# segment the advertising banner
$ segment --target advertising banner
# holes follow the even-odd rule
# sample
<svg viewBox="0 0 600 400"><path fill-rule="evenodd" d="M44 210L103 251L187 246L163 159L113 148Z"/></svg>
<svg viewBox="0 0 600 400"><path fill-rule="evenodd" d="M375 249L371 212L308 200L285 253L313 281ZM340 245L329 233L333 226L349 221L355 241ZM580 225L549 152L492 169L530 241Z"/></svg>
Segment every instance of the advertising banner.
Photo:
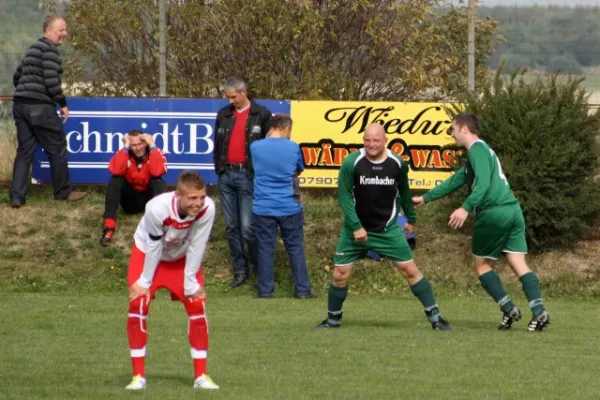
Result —
<svg viewBox="0 0 600 400"><path fill-rule="evenodd" d="M302 187L336 187L339 167L344 159L349 153L362 147L362 135L369 124L375 122L383 125L388 138L387 147L409 164L409 184L412 189L431 189L451 175L451 165L457 150L448 147L453 141L447 130L451 123L442 103L358 102L305 101L291 101L291 113L294 123L292 139L300 145L303 153L306 169L300 178Z"/></svg>
<svg viewBox="0 0 600 400"><path fill-rule="evenodd" d="M134 128L153 135L156 145L161 148L166 156L168 169L165 179L168 184L174 184L181 171L187 169L197 170L203 177L207 184L216 184L213 161L214 137L214 123L218 110L227 104L227 100L126 98L68 98L70 116L64 127L66 135L71 182L75 184L105 184L109 181L108 163L110 159L122 146L122 136ZM47 155L39 148L35 154L32 174L34 181L41 183L51 183L50 169ZM290 113L290 106L288 101L256 100L274 113Z"/></svg>

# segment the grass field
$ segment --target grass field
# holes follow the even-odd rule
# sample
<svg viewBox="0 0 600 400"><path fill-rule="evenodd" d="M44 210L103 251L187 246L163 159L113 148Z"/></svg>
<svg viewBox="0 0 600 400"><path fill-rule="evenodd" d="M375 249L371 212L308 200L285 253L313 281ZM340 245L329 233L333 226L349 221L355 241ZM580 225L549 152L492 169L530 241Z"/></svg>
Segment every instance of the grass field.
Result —
<svg viewBox="0 0 600 400"><path fill-rule="evenodd" d="M406 284L387 263L365 262L357 266L352 280L342 330L316 331L311 328L324 317L331 255L339 220L339 211L332 195L309 193L304 197L306 213L306 250L312 283L320 296L319 300L293 300L288 263L280 243L277 253L276 299L257 299L251 283L235 290L227 288L230 272L222 218L219 212L204 266L208 290L211 343L209 373L223 389L214 393L194 393L202 397L236 399L324 399L328 398L419 399L531 399L600 398L600 387L594 385L600 365L597 355L599 258L597 241L582 242L575 250L532 256L529 260L540 276L553 321L547 332L532 334L525 331L529 313L510 333L495 330L501 316L495 304L484 294L469 265L469 229L454 234L445 227L447 216L441 205L421 210L416 260L432 283L443 312L453 325L453 332L432 332L418 301L411 295ZM140 215L121 218L115 241L108 249L99 246L103 197L101 192L90 193L84 201L74 204L53 201L47 188L34 187L27 206L15 211L7 206L7 189L0 189L0 380L0 399L80 399L133 398L122 390L131 378L125 327L126 309L125 278L131 235ZM185 331L187 322L182 307L161 294L152 305L149 323L148 389L142 397L169 399L192 395L192 368ZM497 270L523 310L528 310L518 282L502 263Z"/></svg>
<svg viewBox="0 0 600 400"><path fill-rule="evenodd" d="M457 232L446 227L452 200L436 202L418 211L416 262L432 283L443 312L453 325L453 332L433 332L406 284L387 262L362 261L354 270L342 330L316 331L311 328L324 317L332 256L342 216L332 191L304 191L306 252L311 281L320 299L300 301L294 299L287 257L280 241L276 253L276 288L274 300L257 299L253 284L232 290L226 285L232 275L222 215L219 209L204 263L208 293L211 346L208 370L222 390L198 393L192 390L192 367L186 335L186 317L182 307L161 294L151 307L149 325L148 390L140 397L168 399L189 396L234 399L434 399L600 399L600 387L594 384L600 365L597 334L600 324L597 303L600 293L600 248L598 239L580 242L571 249L532 255L527 259L540 278L546 303L554 319L547 332L532 334L524 331L529 317L519 282L502 261L497 264L498 273L526 316L510 333L495 330L501 316L494 302L485 295L471 268L470 223ZM117 233L110 247L100 247L104 194L102 188L87 188L89 195L77 204L53 201L50 187L32 186L26 206L16 211L8 206L8 188L0 186L0 399L90 399L135 398L123 390L131 377L125 325L126 313L125 280L132 235L141 216L119 215ZM1 130L9 126L0 124L0 150L7 149L0 160L0 181L13 159L14 141Z"/></svg>
<svg viewBox="0 0 600 400"><path fill-rule="evenodd" d="M345 307L345 326L338 330L312 330L312 326L324 317L325 300L258 299L208 292L210 334L209 371L222 390L195 394L204 398L225 399L432 399L565 399L569 398L592 399L600 397L600 387L594 384L600 364L597 352L598 312L595 302L552 299L549 304L554 320L546 332L532 334L525 331L526 321L518 322L512 331L500 332L495 329L501 315L493 302L484 298L442 298L439 303L455 329L451 332L432 332L415 298L380 299L369 296L350 296ZM29 399L45 398L68 399L135 398L122 390L131 378L125 330L126 296L90 293L48 294L0 294L0 336L2 344L0 368L0 398ZM191 362L186 334L186 316L180 305L158 295L150 310L147 370L148 385L144 398L175 399L193 395ZM518 298L518 304L525 306L524 299Z"/></svg>

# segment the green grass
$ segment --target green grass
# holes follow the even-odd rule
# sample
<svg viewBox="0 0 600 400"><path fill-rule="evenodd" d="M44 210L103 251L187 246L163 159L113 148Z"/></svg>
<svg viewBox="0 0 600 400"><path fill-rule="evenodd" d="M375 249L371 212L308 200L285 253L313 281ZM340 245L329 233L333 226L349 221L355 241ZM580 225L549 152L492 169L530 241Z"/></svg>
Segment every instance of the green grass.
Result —
<svg viewBox="0 0 600 400"><path fill-rule="evenodd" d="M405 282L389 263L362 262L354 269L342 330L314 331L310 328L324 317L332 256L341 219L339 208L330 191L303 192L306 218L305 233L306 252L312 285L321 296L319 300L295 301L287 257L280 242L276 254L276 287L274 300L258 300L252 283L231 291L227 284L232 274L220 207L203 266L209 294L209 320L211 339L209 373L223 389L214 393L192 392L192 365L185 331L187 323L183 308L161 294L152 305L149 324L148 391L141 397L168 399L193 395L229 399L398 398L429 399L600 398L600 388L594 384L600 364L596 349L598 325L597 296L600 292L600 249L596 241L581 242L573 250L530 256L530 265L538 272L553 321L548 332L531 335L524 331L527 321L521 321L513 332L497 332L500 314L494 302L485 296L471 268L469 226L456 233L447 228L449 203L437 202L419 211L417 263L432 283L443 312L455 327L451 333L433 332ZM8 207L7 188L0 190L0 398L31 399L133 398L122 389L131 378L126 335L126 274L132 235L141 215L119 216L117 233L110 247L100 247L104 195L100 187L76 204L53 201L49 187L33 187L26 206L16 211ZM496 266L510 294L517 295L517 304L526 309L519 283L504 263Z"/></svg>
<svg viewBox="0 0 600 400"><path fill-rule="evenodd" d="M431 330L415 298L382 299L371 296L349 296L345 306L345 325L339 330L311 330L312 326L324 317L325 299L302 301L287 299L260 300L237 295L209 293L208 304L210 335L209 373L222 389L216 392L193 393L192 368L186 334L186 317L182 307L159 294L150 310L147 369L148 387L142 398L176 399L194 395L217 399L364 399L518 399L591 399L600 397L600 387L594 384L600 364L597 352L598 313L596 302L553 300L548 303L554 320L546 332L532 334L525 331L526 321L519 322L511 332L499 332L495 328L500 316L495 304L487 298L442 298L439 303L455 329L451 332L436 332ZM56 295L48 294L0 294L0 335L2 346L0 398L29 399L47 398L68 399L134 398L122 390L131 377L125 328L126 299L124 291L118 295L88 293ZM516 301L524 307L524 298Z"/></svg>
<svg viewBox="0 0 600 400"><path fill-rule="evenodd" d="M62 292L71 290L113 292L124 286L133 233L142 215L119 215L116 235L108 248L101 247L98 242L102 232L104 194L102 188L89 188L90 192L84 200L76 204L54 201L49 187L33 187L26 206L18 210L8 208L8 188L0 188L0 218L3 222L0 233L0 290L15 292ZM419 267L431 281L438 292L450 295L467 295L480 292L481 288L471 266L470 223L457 233L446 226L450 209L448 201L438 201L419 210L417 232L418 249L415 253L415 259ZM581 242L573 251L553 252L529 257L530 266L539 274L546 296L600 296L600 248L596 241ZM317 292L324 295L330 281L332 258L341 221L341 212L331 191L305 191L303 197L305 212L305 248L311 281ZM350 288L351 292L384 296L404 295L410 292L404 281L388 262L365 261L356 266ZM221 209L217 204L218 211L204 263L205 277L212 289L223 293L230 292L227 283L231 275L231 265ZM293 295L289 261L280 239L276 251L276 296L288 297ZM501 262L496 266L508 289L520 291L520 283L505 264ZM242 290L248 295L253 295L253 288L247 287Z"/></svg>

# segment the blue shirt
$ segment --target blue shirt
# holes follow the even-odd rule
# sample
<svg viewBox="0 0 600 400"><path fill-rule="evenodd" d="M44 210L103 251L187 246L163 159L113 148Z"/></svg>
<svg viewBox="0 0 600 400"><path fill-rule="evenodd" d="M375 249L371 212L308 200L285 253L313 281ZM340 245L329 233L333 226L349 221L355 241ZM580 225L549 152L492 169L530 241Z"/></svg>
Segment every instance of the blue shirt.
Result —
<svg viewBox="0 0 600 400"><path fill-rule="evenodd" d="M286 138L274 137L253 142L250 147L252 162L254 170L254 192L253 213L263 216L288 216L296 214L302 210L299 187L298 174L304 170L304 164L302 154L298 144Z"/></svg>

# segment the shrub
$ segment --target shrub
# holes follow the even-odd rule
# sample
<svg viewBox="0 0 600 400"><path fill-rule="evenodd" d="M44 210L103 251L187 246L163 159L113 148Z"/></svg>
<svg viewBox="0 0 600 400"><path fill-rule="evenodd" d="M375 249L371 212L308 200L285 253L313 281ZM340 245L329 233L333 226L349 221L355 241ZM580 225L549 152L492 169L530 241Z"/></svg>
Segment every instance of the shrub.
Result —
<svg viewBox="0 0 600 400"><path fill-rule="evenodd" d="M467 110L477 114L481 121L481 136L496 152L500 158L506 175L516 196L520 201L526 218L528 241L532 251L548 250L554 247L572 247L577 239L583 238L600 215L600 182L595 178L598 173L599 155L600 112L590 113L587 101L589 95L581 85L582 79L569 78L561 82L556 74L540 78L533 83L525 84L523 74L517 71L504 80L501 67L489 86L477 93L467 94L459 101ZM460 110L455 106L449 113L454 114Z"/></svg>

